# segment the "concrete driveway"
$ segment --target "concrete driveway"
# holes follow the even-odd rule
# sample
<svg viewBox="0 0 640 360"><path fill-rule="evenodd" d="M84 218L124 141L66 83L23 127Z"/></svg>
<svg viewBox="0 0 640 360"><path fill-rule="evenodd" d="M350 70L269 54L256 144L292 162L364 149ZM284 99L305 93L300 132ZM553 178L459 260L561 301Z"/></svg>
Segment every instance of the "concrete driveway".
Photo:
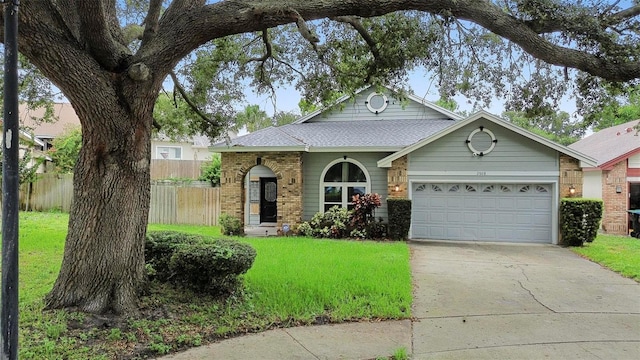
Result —
<svg viewBox="0 0 640 360"><path fill-rule="evenodd" d="M431 242L411 242L414 291L412 359L640 359L640 283L624 278L596 264L581 258L567 249L550 245L519 245Z"/></svg>

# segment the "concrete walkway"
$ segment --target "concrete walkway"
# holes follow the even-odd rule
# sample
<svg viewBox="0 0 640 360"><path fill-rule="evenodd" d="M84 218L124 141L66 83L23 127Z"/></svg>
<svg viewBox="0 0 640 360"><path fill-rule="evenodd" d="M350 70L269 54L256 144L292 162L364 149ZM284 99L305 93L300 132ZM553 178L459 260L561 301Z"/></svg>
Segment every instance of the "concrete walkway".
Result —
<svg viewBox="0 0 640 360"><path fill-rule="evenodd" d="M279 329L223 341L165 357L171 359L369 359L391 355L402 346L408 349L414 359L640 359L640 285L579 257L567 249L549 245L521 245L427 242L411 242L414 291L413 320L333 325Z"/></svg>

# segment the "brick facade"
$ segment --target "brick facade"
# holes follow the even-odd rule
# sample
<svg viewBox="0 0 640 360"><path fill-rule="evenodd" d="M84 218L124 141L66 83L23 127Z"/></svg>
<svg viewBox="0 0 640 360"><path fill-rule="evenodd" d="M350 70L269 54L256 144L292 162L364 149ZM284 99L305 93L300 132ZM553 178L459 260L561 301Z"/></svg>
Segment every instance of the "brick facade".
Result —
<svg viewBox="0 0 640 360"><path fill-rule="evenodd" d="M613 234L628 235L628 215L627 211L628 207L629 189L627 182L627 161L625 160L618 163L610 170L604 170L602 174L602 199L604 203L604 208L602 224L602 228L606 233Z"/></svg>
<svg viewBox="0 0 640 360"><path fill-rule="evenodd" d="M276 176L278 189L277 196L277 225L280 229L284 223L294 226L302 222L303 199L302 156L302 152L228 153L224 152L221 158L221 212L238 217L244 225L245 219L245 206L246 202L245 177L251 168L259 164L270 168Z"/></svg>
<svg viewBox="0 0 640 360"><path fill-rule="evenodd" d="M388 197L391 198L395 198L408 199L408 180L407 173L408 163L408 159L407 155L393 161L391 168L389 168L387 173ZM398 186L398 190L396 192L396 186Z"/></svg>
<svg viewBox="0 0 640 360"><path fill-rule="evenodd" d="M583 191L583 173L580 165L580 161L564 154L560 154L560 167L559 165L560 175L559 194L560 198L573 197L582 197ZM572 196L570 189L573 185L575 192Z"/></svg>

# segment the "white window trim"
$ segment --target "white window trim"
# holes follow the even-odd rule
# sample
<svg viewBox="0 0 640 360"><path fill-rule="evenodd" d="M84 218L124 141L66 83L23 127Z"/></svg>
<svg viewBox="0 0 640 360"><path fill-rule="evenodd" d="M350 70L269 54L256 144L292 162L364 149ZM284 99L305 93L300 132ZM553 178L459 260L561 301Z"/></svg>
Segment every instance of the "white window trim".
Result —
<svg viewBox="0 0 640 360"><path fill-rule="evenodd" d="M343 187L343 190L349 187L360 187L365 186L365 193L371 193L371 177L366 167L360 162L354 159L349 158L345 159L341 157L330 162L322 171L319 183L319 211L325 213L324 207L325 203L324 198L324 190L325 186L338 186ZM352 163L360 167L366 178L366 182L324 182L325 175L334 164L346 162ZM342 191L342 207L349 202L347 191Z"/></svg>
<svg viewBox="0 0 640 360"><path fill-rule="evenodd" d="M182 160L183 158L183 150L182 146L171 146L161 145L157 145L156 148L156 157L157 159L166 160ZM180 157L178 158L173 158L167 159L163 158L161 154L160 153L160 149L163 148L169 148L180 149Z"/></svg>

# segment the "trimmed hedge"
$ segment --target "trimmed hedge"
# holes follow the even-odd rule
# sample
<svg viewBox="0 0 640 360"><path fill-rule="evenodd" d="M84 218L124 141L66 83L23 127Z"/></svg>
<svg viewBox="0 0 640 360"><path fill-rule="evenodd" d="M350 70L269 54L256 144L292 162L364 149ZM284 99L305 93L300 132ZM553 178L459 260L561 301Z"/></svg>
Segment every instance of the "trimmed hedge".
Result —
<svg viewBox="0 0 640 360"><path fill-rule="evenodd" d="M215 239L195 234L191 234L172 231L158 231L156 232L148 232L145 247L145 256L147 264L153 268L153 277L159 281L168 282L198 291L205 292L215 295L226 295L232 293L240 288L242 284L239 277L250 269L257 253L250 245L227 239Z"/></svg>
<svg viewBox="0 0 640 360"><path fill-rule="evenodd" d="M411 222L411 200L407 199L387 199L388 213L388 217L389 221L388 232L389 237L394 240L407 240Z"/></svg>
<svg viewBox="0 0 640 360"><path fill-rule="evenodd" d="M591 242L596 238L603 212L603 204L602 200L596 199L572 198L566 198L561 200L560 207L560 220L561 234L562 238L561 243L568 246L582 246L585 242Z"/></svg>

